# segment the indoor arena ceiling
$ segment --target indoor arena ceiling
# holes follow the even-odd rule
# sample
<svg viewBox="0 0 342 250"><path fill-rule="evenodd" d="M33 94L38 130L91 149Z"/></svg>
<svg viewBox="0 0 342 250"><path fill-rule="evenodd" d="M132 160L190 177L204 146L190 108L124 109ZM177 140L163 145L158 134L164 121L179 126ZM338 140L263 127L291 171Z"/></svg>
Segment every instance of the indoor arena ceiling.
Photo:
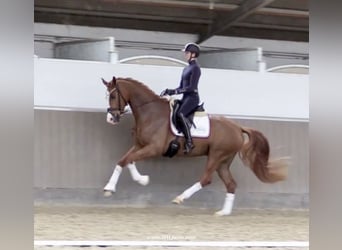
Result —
<svg viewBox="0 0 342 250"><path fill-rule="evenodd" d="M66 24L131 29L198 34L198 43L203 42L215 35L257 38L309 42L309 0L71 0L60 0L56 1L46 0L35 0L34 8L35 22Z"/></svg>

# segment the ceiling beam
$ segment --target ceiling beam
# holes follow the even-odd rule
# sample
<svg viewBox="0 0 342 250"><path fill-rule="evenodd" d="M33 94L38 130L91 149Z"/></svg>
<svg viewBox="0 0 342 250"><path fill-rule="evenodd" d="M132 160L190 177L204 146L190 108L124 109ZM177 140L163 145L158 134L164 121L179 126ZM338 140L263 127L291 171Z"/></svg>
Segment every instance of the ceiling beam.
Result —
<svg viewBox="0 0 342 250"><path fill-rule="evenodd" d="M308 27L300 26L285 25L273 24L266 24L254 23L242 22L235 26L240 27L244 27L260 29L268 29L279 30L298 31L309 32L309 28Z"/></svg>
<svg viewBox="0 0 342 250"><path fill-rule="evenodd" d="M254 12L259 9L269 4L275 0L244 0L240 6L230 12L228 16L226 18L220 19L216 22L210 27L211 29L208 33L204 34L200 34L199 38L197 41L199 44L205 41L214 35L215 35L229 28L238 22Z"/></svg>
<svg viewBox="0 0 342 250"><path fill-rule="evenodd" d="M301 18L308 18L309 16L309 11L300 10L288 9L274 8L268 7L264 7L266 8L260 8L260 9L256 11L256 14L270 15L277 16L285 16Z"/></svg>
<svg viewBox="0 0 342 250"><path fill-rule="evenodd" d="M109 16L77 15L63 14L65 13L40 12L36 11L34 17L34 21L41 23L52 23L72 25L76 25L96 27L101 27L121 29L129 29L142 30L157 31L168 32L181 33L194 34L202 32L205 24L191 23L181 23L181 25L178 25L173 22L169 21L163 21L144 19L140 19L137 23L137 19L116 17Z"/></svg>
<svg viewBox="0 0 342 250"><path fill-rule="evenodd" d="M158 21L175 22L179 22L201 24L210 24L212 21L205 18L203 18L192 16L177 16L177 17L169 15L170 16L151 13L152 14L146 13L147 14L134 13L136 14L130 13L121 12L99 11L95 10L75 9L60 8L40 7L35 7L35 14L39 12L41 13L62 14L68 15L89 16L96 16L100 18L104 17L113 18L123 18L141 20Z"/></svg>

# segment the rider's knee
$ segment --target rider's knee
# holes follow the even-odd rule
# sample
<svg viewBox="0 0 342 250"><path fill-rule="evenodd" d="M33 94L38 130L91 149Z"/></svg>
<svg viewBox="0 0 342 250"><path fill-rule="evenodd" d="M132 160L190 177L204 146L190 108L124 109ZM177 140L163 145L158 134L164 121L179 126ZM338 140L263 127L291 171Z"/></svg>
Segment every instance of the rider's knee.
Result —
<svg viewBox="0 0 342 250"><path fill-rule="evenodd" d="M184 117L185 117L184 113L182 112L178 112L176 116L179 118Z"/></svg>

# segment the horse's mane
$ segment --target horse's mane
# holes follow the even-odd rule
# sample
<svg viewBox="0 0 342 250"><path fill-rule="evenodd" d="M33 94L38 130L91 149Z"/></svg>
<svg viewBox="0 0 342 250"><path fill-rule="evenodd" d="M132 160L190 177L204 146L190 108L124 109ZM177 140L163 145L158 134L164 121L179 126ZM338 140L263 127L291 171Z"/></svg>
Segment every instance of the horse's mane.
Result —
<svg viewBox="0 0 342 250"><path fill-rule="evenodd" d="M148 86L141 82L132 78L121 78L121 77L116 80L122 80L132 82L135 84L139 84L140 85L145 89L146 89L146 91L151 93L152 94L156 95L157 94L148 87Z"/></svg>
<svg viewBox="0 0 342 250"><path fill-rule="evenodd" d="M147 91L145 92L147 92L155 96L159 97L155 92L148 87L148 86L141 82L132 78L125 78L119 77L121 78L117 78L117 80L122 80L134 83L134 84L138 84L139 85Z"/></svg>

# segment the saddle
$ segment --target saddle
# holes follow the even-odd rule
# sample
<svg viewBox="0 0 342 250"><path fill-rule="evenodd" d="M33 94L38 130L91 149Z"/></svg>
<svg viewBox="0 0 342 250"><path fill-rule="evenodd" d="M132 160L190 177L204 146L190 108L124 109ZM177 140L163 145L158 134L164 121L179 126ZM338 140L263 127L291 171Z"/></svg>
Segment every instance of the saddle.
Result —
<svg viewBox="0 0 342 250"><path fill-rule="evenodd" d="M179 122L178 121L177 117L177 113L179 109L181 104L181 100L176 99L172 101L170 101L171 112L172 112L171 118L172 122L175 126L179 133L181 131ZM205 112L204 106L203 108L204 103L202 103L199 105L194 109L191 112L186 118L186 120L190 128L193 126L196 128L196 126L194 122L194 117L196 112ZM202 114L197 114L200 115Z"/></svg>
<svg viewBox="0 0 342 250"><path fill-rule="evenodd" d="M187 122L188 122L191 128L191 136L201 138L208 138L210 131L210 127L209 116L205 111L203 107L203 103L195 108L187 118ZM167 151L162 156L173 157L177 153L180 147L180 142L179 144L178 138L184 136L181 131L179 123L178 123L176 115L180 107L181 102L180 100L171 98L169 101L171 114L170 115L170 125L172 133L176 136L175 139L170 142Z"/></svg>

